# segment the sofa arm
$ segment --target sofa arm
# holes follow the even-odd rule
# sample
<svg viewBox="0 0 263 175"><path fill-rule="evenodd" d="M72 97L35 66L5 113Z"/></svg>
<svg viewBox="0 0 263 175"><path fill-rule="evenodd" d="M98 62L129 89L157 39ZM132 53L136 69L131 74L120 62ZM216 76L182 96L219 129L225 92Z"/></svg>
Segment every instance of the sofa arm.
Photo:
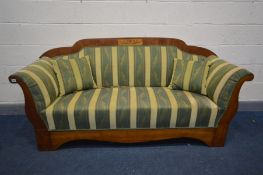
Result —
<svg viewBox="0 0 263 175"><path fill-rule="evenodd" d="M9 76L9 81L12 83L19 83L22 88L27 88L29 91L30 95L31 95L37 111L38 112L42 111L44 109L58 97L58 81L52 67L51 62L45 59L40 59L13 74ZM25 95L24 93L25 97L26 99L26 93Z"/></svg>
<svg viewBox="0 0 263 175"><path fill-rule="evenodd" d="M232 64L224 60L214 57L211 66L209 70L207 82L207 96L215 102L223 111L227 109L230 104L231 98L233 95L234 91L237 91L237 99L238 101L238 97L240 88L244 81L248 81L253 79L253 74L247 70L238 66ZM240 86L239 88L236 86Z"/></svg>

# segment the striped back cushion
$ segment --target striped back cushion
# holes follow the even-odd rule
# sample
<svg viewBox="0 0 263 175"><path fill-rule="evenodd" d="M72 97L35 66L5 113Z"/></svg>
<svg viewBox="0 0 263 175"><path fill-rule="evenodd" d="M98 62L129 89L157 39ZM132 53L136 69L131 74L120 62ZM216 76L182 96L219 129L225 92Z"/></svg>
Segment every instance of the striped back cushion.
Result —
<svg viewBox="0 0 263 175"><path fill-rule="evenodd" d="M59 84L60 96L74 92L74 91L91 89L96 87L96 85L93 79L92 73L90 65L89 57L87 56L81 58L65 59L60 59L52 60L53 67L58 79Z"/></svg>
<svg viewBox="0 0 263 175"><path fill-rule="evenodd" d="M174 59L174 68L171 82L169 86L172 89L181 89L205 95L207 94L206 89L206 82L210 64L210 61L194 61L190 60Z"/></svg>
<svg viewBox="0 0 263 175"><path fill-rule="evenodd" d="M55 57L58 58L62 57L67 58L81 57L89 54L91 66L94 79L98 87L102 87L133 86L141 87L148 86L168 86L170 82L172 76L173 64L173 60L175 57L183 59L187 59L200 60L207 59L204 56L194 55L183 52L175 46L151 45L146 45L136 46L114 46L92 47L86 47L81 50L77 53L61 56Z"/></svg>

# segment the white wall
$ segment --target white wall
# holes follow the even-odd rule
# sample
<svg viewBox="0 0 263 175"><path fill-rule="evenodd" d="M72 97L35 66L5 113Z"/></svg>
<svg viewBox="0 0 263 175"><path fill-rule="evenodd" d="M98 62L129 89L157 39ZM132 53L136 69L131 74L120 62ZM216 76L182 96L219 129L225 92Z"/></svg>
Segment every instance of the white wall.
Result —
<svg viewBox="0 0 263 175"><path fill-rule="evenodd" d="M97 1L85 0L25 0L21 1L15 0L0 0L0 97L0 103L23 103L23 96L21 90L17 85L11 85L6 78L13 72L37 59L37 57L47 50L56 47L72 45L76 41L84 38L107 37L122 37L143 36L170 37L182 39L189 44L197 45L206 47L212 50L222 58L251 70L255 75L254 81L246 84L242 89L240 99L243 101L263 101L263 0L209 0L138 0L134 1L122 0L101 0Z"/></svg>

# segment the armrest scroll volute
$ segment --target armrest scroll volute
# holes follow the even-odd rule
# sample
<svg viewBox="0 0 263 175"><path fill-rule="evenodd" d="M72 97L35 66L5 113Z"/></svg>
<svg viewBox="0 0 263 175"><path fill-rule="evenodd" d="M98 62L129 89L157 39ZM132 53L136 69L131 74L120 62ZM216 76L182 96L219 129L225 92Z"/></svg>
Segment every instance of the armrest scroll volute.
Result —
<svg viewBox="0 0 263 175"><path fill-rule="evenodd" d="M19 83L17 81L18 77L14 75L10 75L8 78L10 83L15 84Z"/></svg>

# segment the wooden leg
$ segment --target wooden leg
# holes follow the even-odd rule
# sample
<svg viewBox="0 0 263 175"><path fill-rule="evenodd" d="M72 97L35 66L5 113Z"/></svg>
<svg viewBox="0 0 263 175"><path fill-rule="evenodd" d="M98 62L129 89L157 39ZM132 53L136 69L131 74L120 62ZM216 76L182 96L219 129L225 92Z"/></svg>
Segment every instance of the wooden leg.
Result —
<svg viewBox="0 0 263 175"><path fill-rule="evenodd" d="M50 151L58 149L56 148L58 147L54 147L51 140L50 133L48 131L44 130L35 130L36 142L37 142L38 150L41 151Z"/></svg>
<svg viewBox="0 0 263 175"><path fill-rule="evenodd" d="M46 130L35 130L36 138L38 149L40 151L54 151L58 149L59 147L65 143L66 143L71 140L64 140L59 138L57 134Z"/></svg>
<svg viewBox="0 0 263 175"><path fill-rule="evenodd" d="M223 147L225 145L225 141L227 136L228 126L221 126L217 128L215 132L215 134L210 146L213 147Z"/></svg>

